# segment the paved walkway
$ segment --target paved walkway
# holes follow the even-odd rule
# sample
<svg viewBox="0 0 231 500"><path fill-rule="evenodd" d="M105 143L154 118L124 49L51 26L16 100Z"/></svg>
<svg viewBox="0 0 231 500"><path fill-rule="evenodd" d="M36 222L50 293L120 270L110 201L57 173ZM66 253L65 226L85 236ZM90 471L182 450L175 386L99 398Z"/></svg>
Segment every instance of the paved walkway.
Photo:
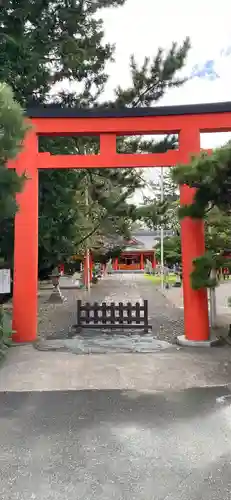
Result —
<svg viewBox="0 0 231 500"><path fill-rule="evenodd" d="M100 389L127 388L141 390L164 390L169 387L178 390L190 387L217 385L229 383L231 379L231 364L229 347L200 350L196 349L183 349L167 343L167 348L157 348L148 354L130 354L105 352L105 354L80 355L76 356L71 352L41 352L30 346L23 346L12 348L0 372L0 390L13 390L17 391L32 390L68 390L93 388ZM166 336L170 341L183 325L182 311L172 306L160 292L156 290L151 283L142 276L137 275L133 277L115 277L106 279L92 290L92 300L121 300L121 292L126 300L139 300L149 297L150 317L157 344L166 341ZM71 291L72 295L65 304L55 308L49 320L55 334L60 327L59 333L65 333L68 327L74 320L76 292ZM44 334L53 333L48 328Z"/></svg>
<svg viewBox="0 0 231 500"><path fill-rule="evenodd" d="M29 345L11 348L7 359L0 371L1 500L148 500L229 500L231 488L230 474L231 452L230 418L231 414L231 364L230 349L226 347L204 349L182 349L175 346L150 354L131 354L75 355L69 352L42 352ZM141 277L126 277L126 281L123 277L110 278L93 288L91 297L98 300L119 301L123 292L123 300L135 301L150 298L150 318L157 334L162 338L173 333L173 329L182 324L182 311L172 307L163 295ZM79 292L68 291L69 297L66 304L49 310L51 332L66 331L70 322L70 313L74 315L76 296ZM50 323L43 320L43 328Z"/></svg>
<svg viewBox="0 0 231 500"><path fill-rule="evenodd" d="M97 391L45 392L5 393L0 393L1 490L1 500L224 500L230 500L231 483L230 474L231 453L230 402L230 391L226 388L200 389L182 392L142 393L135 391Z"/></svg>
<svg viewBox="0 0 231 500"><path fill-rule="evenodd" d="M50 292L45 291L41 294L40 301L40 311L39 332L42 338L46 337L65 337L76 322L76 300L80 297L83 301L98 302L141 302L145 299L148 299L150 323L152 326L152 332L156 339L173 343L176 336L183 333L183 315L182 311L176 309L166 297L148 280L141 274L119 274L105 277L99 284L93 286L90 295L86 292L78 290L64 290L63 293L67 298L66 302L60 305L50 305L46 303Z"/></svg>
<svg viewBox="0 0 231 500"><path fill-rule="evenodd" d="M159 391L171 388L177 390L190 387L220 385L229 383L231 379L231 369L230 352L228 347L201 350L195 349L181 349L175 345L167 344L167 349L161 347L153 349L151 354L128 354L107 352L103 354L80 355L76 356L74 348L71 352L41 352L30 346L13 347L0 373L0 390L5 391L69 390L82 389L130 389L146 391ZM103 300L112 301L122 300L136 301L148 298L150 318L157 344L169 338L170 342L183 326L182 311L172 306L164 296L147 280L142 276L137 275L129 278L123 276L109 277L93 288L91 295L91 300ZM64 305L60 305L53 310L53 316L49 320L53 330L45 329L44 336L51 332L54 338L58 332L64 335L75 320L76 295L81 292L71 291L71 296Z"/></svg>
<svg viewBox="0 0 231 500"><path fill-rule="evenodd" d="M69 352L41 352L30 346L22 346L10 349L7 359L0 370L0 391L33 391L102 389L126 389L146 391L180 390L192 387L220 386L231 382L231 366L230 347L225 347L202 349L186 349L174 347L166 350L149 354L121 354L81 355L77 356Z"/></svg>

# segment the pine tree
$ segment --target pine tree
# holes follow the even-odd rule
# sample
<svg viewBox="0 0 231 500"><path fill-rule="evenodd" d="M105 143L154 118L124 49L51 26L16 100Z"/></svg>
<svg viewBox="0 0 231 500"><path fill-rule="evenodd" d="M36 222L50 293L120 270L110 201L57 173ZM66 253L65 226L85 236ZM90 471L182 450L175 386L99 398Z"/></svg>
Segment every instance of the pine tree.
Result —
<svg viewBox="0 0 231 500"><path fill-rule="evenodd" d="M105 68L107 62L112 60L114 47L103 42L103 23L98 15L101 7L117 7L123 5L124 0L97 0L93 1L51 0L4 0L0 13L0 78L11 83L18 101L25 106L29 104L35 104L54 101L64 106L97 106L107 80ZM68 171L40 172L40 229L39 244L40 266L66 256L80 247L87 237L86 225L91 235L98 231L104 232L106 218L118 222L118 227L122 228L122 217L127 221L126 232L134 215L128 213L134 210L127 206L124 191L129 195L143 181L135 172L126 170L117 171L91 172L91 185L97 185L100 175L102 184L92 194L93 209L87 225L83 224L87 212L83 200L82 185L84 172L72 170ZM161 98L167 89L181 85L184 81L177 76L185 61L189 48L189 43L187 39L181 46L173 45L170 51L166 54L160 49L153 60L146 59L140 69L132 57L131 62L132 85L127 89L116 88L114 101L104 104L108 106L145 106L154 104ZM41 150L47 150L53 153L74 153L83 147L83 140L73 138L63 139L43 139L39 142ZM50 94L54 84L61 84L66 80L76 84L74 91L57 91ZM120 199L111 203L111 197L102 195L109 182L111 193L117 185ZM128 141L122 141L122 148L142 150L144 146L142 138L135 144ZM97 145L88 139L86 143L88 148L97 149ZM149 143L148 146L152 151L160 146ZM120 215L123 206L123 216Z"/></svg>
<svg viewBox="0 0 231 500"><path fill-rule="evenodd" d="M18 176L15 170L6 168L6 162L16 157L21 148L21 143L25 135L27 128L25 124L23 111L20 105L15 100L11 88L2 82L0 85L0 121L1 125L0 144L0 220L1 228L0 251L0 258L7 260L8 257L7 250L4 245L4 238L2 238L4 232L4 228L9 227L17 209L16 198L16 193L20 192L23 187L23 183L26 181L24 176Z"/></svg>
<svg viewBox="0 0 231 500"><path fill-rule="evenodd" d="M194 270L191 275L193 288L198 289L205 287L213 287L218 283L210 275L212 269L218 269L223 265L230 265L224 257L224 252L231 248L230 220L231 206L231 144L229 143L223 147L214 150L211 156L204 152L198 156L192 158L190 164L177 167L172 172L174 181L181 185L186 184L191 187L197 187L192 205L180 207L179 212L179 216L181 219L187 216L192 218L205 220L206 236L206 254L194 260Z"/></svg>
<svg viewBox="0 0 231 500"><path fill-rule="evenodd" d="M179 218L178 220L179 196L179 191L175 182L174 183L169 169L164 171L163 180L163 196L164 200L162 202L161 190L162 192L161 184L162 182L160 174L157 181L152 181L148 183L149 191L151 190L151 194L144 196L144 202L137 211L140 217L150 229L159 229L162 227L166 230L172 230L175 235L179 235L180 231Z"/></svg>
<svg viewBox="0 0 231 500"><path fill-rule="evenodd" d="M105 63L112 58L113 46L103 43L103 31L102 20L94 15L102 8L123 5L125 0L96 0L92 1L80 0L2 0L0 12L0 80L10 84L18 102L26 106L32 101L36 103L49 100L49 93L53 85L61 82L65 79L81 84L81 91L75 92L75 104L83 106L85 99L87 104L99 93L107 78L105 71ZM64 92L57 92L56 97L58 101L67 102L72 94L67 93L66 100Z"/></svg>
<svg viewBox="0 0 231 500"><path fill-rule="evenodd" d="M144 107L151 106L160 100L169 89L175 88L180 86L186 81L178 76L178 71L181 70L185 63L188 52L190 48L190 43L189 38L186 38L182 45L178 46L174 41L171 48L166 54L162 48L159 48L156 55L153 59L146 57L140 68L133 55L131 56L130 63L132 82L131 86L124 90L119 86L115 92L116 95L115 106L137 107Z"/></svg>
<svg viewBox="0 0 231 500"><path fill-rule="evenodd" d="M172 266L180 263L181 261L181 243L180 236L176 235L174 235L170 237L166 237L164 240L164 260L167 264L168 266ZM161 244L159 241L155 248L156 256L157 260L160 261L161 257Z"/></svg>
<svg viewBox="0 0 231 500"><path fill-rule="evenodd" d="M43 103L50 100L50 92L54 84L61 83L67 78L78 85L78 90L74 93L57 92L54 99L63 105L82 106L91 106L101 92L106 81L105 64L112 58L113 46L103 43L102 21L94 16L103 7L118 6L123 4L125 0L109 0L89 2L83 1L76 2L70 1L45 0L13 1L4 1L0 13L0 78L11 83L18 101L24 105ZM76 201L78 187L81 180L81 174L77 171L47 171L40 173L40 205L39 250L40 266L51 264L74 251L80 235L78 223L84 218L84 204L79 211L79 205ZM55 140L41 139L40 150L47 150L53 153L72 153L76 151L76 140L70 138L66 140L57 139ZM9 245L12 241L12 234L9 234ZM3 234L8 234L6 226Z"/></svg>

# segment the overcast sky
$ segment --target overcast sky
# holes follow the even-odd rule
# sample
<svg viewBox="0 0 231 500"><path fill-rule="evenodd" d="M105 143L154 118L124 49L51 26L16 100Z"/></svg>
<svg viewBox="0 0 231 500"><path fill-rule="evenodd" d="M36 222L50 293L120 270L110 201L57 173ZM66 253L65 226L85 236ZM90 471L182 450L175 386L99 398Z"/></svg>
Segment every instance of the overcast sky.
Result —
<svg viewBox="0 0 231 500"><path fill-rule="evenodd" d="M189 77L189 81L182 87L168 92L158 104L163 105L188 104L208 102L231 101L231 0L220 0L220 2L213 0L162 0L158 2L154 0L127 0L123 7L100 10L100 16L104 19L105 40L116 44L115 63L108 65L107 70L110 76L103 98L113 98L113 90L118 84L124 87L128 86L130 82L129 61L130 55L134 54L137 61L142 64L145 56L155 56L159 46L167 50L173 41L181 43L186 36L190 37L192 46L184 72ZM207 148L218 147L231 138L231 134L218 133L216 134L201 134L201 148ZM157 177L159 169L145 169L148 179Z"/></svg>
<svg viewBox="0 0 231 500"><path fill-rule="evenodd" d="M231 74L231 29L230 25L231 13L231 0L222 0L218 2L214 0L194 0L190 2L186 0L163 0L159 2L152 0L127 0L124 6L116 9L106 9L103 14L105 26L105 39L116 44L116 51L115 55L116 63L110 66L110 80L107 86L107 94L112 93L112 89L118 84L126 86L129 82L129 58L132 52L141 64L145 56L155 56L158 46L168 49L173 41L181 42L186 36L190 37L192 45L185 71L187 75L199 73L201 77L193 78L184 87L168 93L160 104L173 104L207 102L227 100L231 100L231 90L230 86ZM202 76L202 68L207 64L207 75Z"/></svg>
<svg viewBox="0 0 231 500"><path fill-rule="evenodd" d="M181 42L186 36L190 37L192 46L185 71L187 75L192 77L183 87L169 92L159 103L163 105L185 104L206 102L231 101L231 0L223 0L219 2L213 0L163 0L159 2L152 0L127 0L124 6L116 9L106 9L103 13L106 40L116 44L115 58L116 62L108 67L110 78L106 90L107 97L111 97L114 89L117 85L126 86L130 83L129 66L129 56L134 54L138 62L142 63L145 56L154 56L159 46L168 49L173 41ZM224 144L231 136L226 134L204 134L201 138L201 146L205 148L215 147ZM153 173L148 168L147 177L153 177Z"/></svg>

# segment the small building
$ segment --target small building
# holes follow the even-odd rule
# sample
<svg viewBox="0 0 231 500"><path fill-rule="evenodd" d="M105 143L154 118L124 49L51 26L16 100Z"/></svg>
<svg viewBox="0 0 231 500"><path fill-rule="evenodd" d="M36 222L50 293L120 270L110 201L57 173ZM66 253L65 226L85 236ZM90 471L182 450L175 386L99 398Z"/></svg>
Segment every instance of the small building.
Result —
<svg viewBox="0 0 231 500"><path fill-rule="evenodd" d="M139 229L134 232L132 236L131 240L126 243L126 246L120 256L120 257L113 259L113 269L116 271L133 271L144 270L145 266L145 262L148 260L152 263L152 267L155 268L156 266L155 247L160 239L161 235L160 230ZM165 230L164 233L164 237L172 235L172 231Z"/></svg>

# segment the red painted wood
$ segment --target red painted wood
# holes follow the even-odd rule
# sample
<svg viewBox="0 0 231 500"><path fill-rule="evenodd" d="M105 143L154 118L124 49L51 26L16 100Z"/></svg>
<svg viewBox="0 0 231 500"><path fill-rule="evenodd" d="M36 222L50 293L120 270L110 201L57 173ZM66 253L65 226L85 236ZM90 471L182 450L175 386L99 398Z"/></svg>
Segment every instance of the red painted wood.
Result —
<svg viewBox="0 0 231 500"><path fill-rule="evenodd" d="M38 172L36 167L37 151L37 136L32 130L27 136L24 144L24 148L18 157L17 166L17 172L21 174L26 171L28 179L25 183L24 190L17 197L17 201L19 205L19 210L16 215L15 221L14 272L13 316L13 328L16 332L13 337L14 342L31 342L36 340L37 334L37 300L38 278Z"/></svg>
<svg viewBox="0 0 231 500"><path fill-rule="evenodd" d="M204 227L204 221L185 217L181 223L181 237L182 255L183 277L184 311L184 320L185 336L188 340L197 341L205 341L209 339L209 325L208 310L207 289L193 290L191 286L191 280L190 276L193 269L193 259L204 254L205 250ZM191 128L183 130L180 135L180 145L182 153L185 155L185 163L189 160L192 153L196 153L200 151L200 137L199 130ZM181 205L192 204L195 193L195 189L183 185L180 189L180 199Z"/></svg>
<svg viewBox="0 0 231 500"><path fill-rule="evenodd" d="M15 340L19 342L33 341L36 337L37 317L37 284L38 248L38 168L105 168L170 166L179 163L188 163L191 153L198 153L200 149L199 138L199 132L231 131L231 112L203 114L112 118L37 118L31 119L33 128L26 138L24 149L15 161L9 162L9 168L16 168L19 173L28 171L28 180L22 193L17 196L20 208L15 221L15 237L13 317L16 331ZM182 244L184 275L185 329L186 337L193 340L206 340L208 336L208 309L206 292L202 290L198 292L192 290L190 286L190 274L192 267L192 259L203 253L204 249L203 225L201 221L192 221L186 218L182 223ZM100 155L84 156L75 155L67 156L52 156L47 153L38 153L36 134L40 134L53 136L58 135L95 135L100 136ZM180 150L160 154L134 155L116 154L116 135L130 135L166 133L177 133L180 132ZM181 203L191 203L193 195L193 190L183 187L181 191Z"/></svg>
<svg viewBox="0 0 231 500"><path fill-rule="evenodd" d="M39 153L38 163L40 169L55 169L76 168L80 169L85 168L129 168L156 167L174 165L178 164L181 160L179 151L172 150L162 154L119 154L113 153L94 155L51 155L48 153Z"/></svg>
<svg viewBox="0 0 231 500"><path fill-rule="evenodd" d="M157 116L136 117L106 118L33 118L32 122L37 133L47 135L95 135L113 133L119 135L129 135L173 133L177 133L184 128L196 128L202 132L231 131L231 112L224 112L222 113L212 113L185 115Z"/></svg>

